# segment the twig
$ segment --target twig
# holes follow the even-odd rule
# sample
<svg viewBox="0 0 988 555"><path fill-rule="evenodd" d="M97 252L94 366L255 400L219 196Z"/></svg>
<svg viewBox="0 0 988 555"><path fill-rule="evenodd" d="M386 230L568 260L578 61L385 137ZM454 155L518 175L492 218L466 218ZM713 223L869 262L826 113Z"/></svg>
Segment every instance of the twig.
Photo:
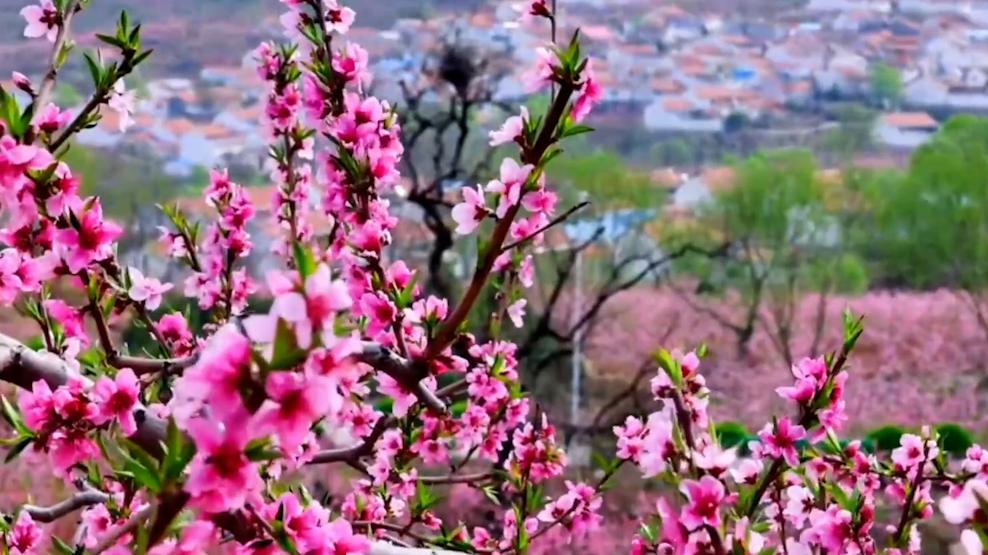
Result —
<svg viewBox="0 0 988 555"><path fill-rule="evenodd" d="M411 392L428 408L440 414L446 413L447 409L445 405L434 392L430 391L423 383L423 377L413 366L411 362L379 344L371 342L364 342L362 352L356 355L356 359L390 376Z"/></svg>
<svg viewBox="0 0 988 555"><path fill-rule="evenodd" d="M433 485L471 483L480 483L489 480L494 476L494 472L484 472L474 474L435 476L423 476L418 478L418 481L424 484Z"/></svg>
<svg viewBox="0 0 988 555"><path fill-rule="evenodd" d="M460 326L467 318L485 286L514 220L521 207L521 198L518 203L512 206L495 227L486 255L479 261L476 271L467 290L454 310L441 326L434 339L426 347L425 359L432 359L449 346L454 340ZM539 164L555 138L556 130L575 91L575 84L567 82L562 85L546 118L539 136L533 148L523 153L522 163Z"/></svg>
<svg viewBox="0 0 988 555"><path fill-rule="evenodd" d="M35 114L39 113L46 105L52 93L58 75L61 52L69 36L71 23L75 13L79 8L79 0L71 0L66 6L65 11L61 15L62 21L57 32L48 63L48 69L39 88L38 94L34 101Z"/></svg>
<svg viewBox="0 0 988 555"><path fill-rule="evenodd" d="M156 507L150 504L131 516L125 524L109 533L91 550L92 555L97 555L111 548L125 535L131 532L136 528L154 512Z"/></svg>
<svg viewBox="0 0 988 555"><path fill-rule="evenodd" d="M531 234L521 239L502 247L501 252L508 251L529 241L540 234L553 227L563 222L576 212L590 205L590 201L584 201L571 208Z"/></svg>
<svg viewBox="0 0 988 555"><path fill-rule="evenodd" d="M370 434L360 443L352 447L335 449L324 450L316 454L308 463L309 465L339 462L357 462L360 458L368 455L373 451L373 447L386 430L394 424L394 418L383 417L378 420Z"/></svg>

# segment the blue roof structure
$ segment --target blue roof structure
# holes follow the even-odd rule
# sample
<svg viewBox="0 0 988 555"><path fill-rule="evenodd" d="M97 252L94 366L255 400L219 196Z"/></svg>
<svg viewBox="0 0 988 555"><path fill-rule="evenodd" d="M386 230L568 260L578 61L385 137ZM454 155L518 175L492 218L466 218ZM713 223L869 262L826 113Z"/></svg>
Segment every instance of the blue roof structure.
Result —
<svg viewBox="0 0 988 555"><path fill-rule="evenodd" d="M565 233L570 240L577 243L581 243L591 240L602 227L600 239L608 243L615 243L631 232L639 228L656 217L656 210L635 210L629 209L610 212L603 215L598 218L586 219L564 224Z"/></svg>

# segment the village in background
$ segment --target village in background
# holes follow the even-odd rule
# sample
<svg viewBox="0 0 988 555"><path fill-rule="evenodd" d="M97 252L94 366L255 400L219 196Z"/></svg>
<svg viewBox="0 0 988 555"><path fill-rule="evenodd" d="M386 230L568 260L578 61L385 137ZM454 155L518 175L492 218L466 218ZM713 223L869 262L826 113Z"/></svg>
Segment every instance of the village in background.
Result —
<svg viewBox="0 0 988 555"><path fill-rule="evenodd" d="M988 113L988 1L932 0L558 0L561 41L579 28L606 98L589 122L597 132L578 139L548 174L569 205L588 198L593 206L551 232L545 256L569 262L559 306L578 306L611 291L590 327L560 325L580 321L579 310L564 309L546 319L573 332L553 338L567 346L554 359L565 379L585 371L602 382L628 384L651 350L665 343L738 344L737 352L723 353L724 368L744 366L749 373L710 372L717 389L736 392L720 406L744 421L757 421L772 409L750 401L785 378L786 358L827 341L821 318L833 328L848 303L876 314L859 363L869 371L856 384L848 405L871 416L907 424L931 417L916 411L938 408L936 416L979 425L984 420L983 367L986 357L979 314L968 311L963 297L936 290L969 285L944 279L910 282L908 268L874 270L874 248L861 247L833 213L860 213L833 204L856 198L861 177L899 179L911 169L914 153L935 136L953 115ZM200 193L212 168L226 167L247 189L259 213L250 230L256 244L248 265L256 277L277 263L271 248L277 235L262 118L264 86L256 75L253 48L261 41L282 36L278 2L228 0L157 2L107 0L80 26L96 28L100 10L131 9L144 20L145 44L157 51L148 68L127 83L139 95L134 125L124 132L112 112L81 135L67 158L88 191L100 194L109 213L129 226L121 258L148 274L179 283L183 275L157 239L166 220L157 205L175 203L193 217L210 217ZM473 98L461 160L471 171L406 171L393 202L401 221L394 235L394 255L427 267L437 238L422 204L405 198L429 181L438 181L441 207L460 201L460 188L491 177L484 159L487 133L524 104L535 110L546 100L529 96L521 82L535 47L547 41L546 30L521 26L512 1L395 1L393 10L365 9L349 36L369 51L375 95L433 118L458 98ZM817 326L781 339L774 333L785 326L768 323L782 296L761 295L752 309L752 287L785 285L766 270L761 284L736 277L737 268L765 268L759 258L782 247L762 244L739 254L737 243L724 251L738 264L713 267L708 259L674 268L671 258L711 204L757 174L758 154L781 149L800 153L796 171L807 169L831 215L815 224L812 243L787 232L786 243L804 248L784 262L800 269L834 257L836 276L823 287L815 283L784 299L793 313ZM930 388L926 378L908 374L946 336L956 345L939 364L958 370L949 386ZM4 73L34 61L40 74L45 44L12 36L0 42L0 64ZM91 89L84 66L68 69L55 96L63 107L79 107ZM441 252L443 268L452 284L466 279L473 265L473 244L458 244ZM572 425L587 425L612 384L573 404ZM431 167L433 158L450 155L446 136L408 154L409 163ZM676 290L656 288L672 271L692 271ZM913 358L899 354L895 366L884 342L916 349ZM470 70L469 91L456 90L458 68ZM614 357L605 346L617 343L637 346ZM557 306L550 290L532 306ZM96 49L97 43L79 32L79 48ZM908 304L915 311L906 318L888 308ZM0 0L0 12L16 13L10 0ZM717 252L717 232L703 248ZM937 396L953 399L944 409ZM881 395L867 388L883 383Z"/></svg>

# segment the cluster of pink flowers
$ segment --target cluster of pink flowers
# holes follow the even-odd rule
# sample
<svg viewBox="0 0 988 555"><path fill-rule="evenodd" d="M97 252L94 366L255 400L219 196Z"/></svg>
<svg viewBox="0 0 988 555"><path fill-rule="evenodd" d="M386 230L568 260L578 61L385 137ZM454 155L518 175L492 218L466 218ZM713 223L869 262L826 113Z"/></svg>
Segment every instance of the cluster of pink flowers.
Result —
<svg viewBox="0 0 988 555"><path fill-rule="evenodd" d="M201 246L190 245L188 236L164 230L163 239L169 244L169 252L178 257L187 257L191 249L200 254L189 262L195 272L185 281L185 296L197 298L200 308L209 309L218 306L229 316L238 315L245 310L249 296L256 290L254 284L244 268L234 268L234 262L249 255L253 245L246 227L255 214L253 205L242 186L232 182L225 171L213 171L210 175L210 183L204 193L207 204L215 208L219 219L208 227Z"/></svg>
<svg viewBox="0 0 988 555"><path fill-rule="evenodd" d="M191 268L184 292L210 314L204 337L198 337L180 313L152 316L173 286L118 262L114 249L123 229L104 218L99 198L80 198L78 181L53 152L94 114L74 116L45 101L25 132L5 128L0 141L0 200L6 226L0 233L0 302L26 301L28 314L40 325L47 353L9 359L34 377L31 391L21 392L17 409L5 404L3 413L17 434L16 445L48 453L58 471L90 496L76 538L81 547L124 555L146 537L148 554L197 553L226 541L233 552L366 553L389 532L425 546L474 547L486 553L523 553L534 539L554 530L583 536L601 525L599 485L567 482L557 496L542 491L565 471L566 455L545 415L533 413L520 385L515 345L499 338L501 318L521 326L527 301L521 292L535 281L531 247L539 245L556 211L557 195L546 188L545 169L559 140L583 130L577 125L600 99L600 90L575 38L567 49L547 48L539 67L540 83L556 87L548 113L536 121L525 111L491 136L494 144L515 143L519 156L503 159L498 178L472 190L453 214L465 234L489 219L494 227L491 246L459 303L421 294L414 271L401 261L387 260L396 219L389 210L403 152L397 113L389 103L366 94L371 81L366 50L344 39L357 14L334 1L283 0L288 44L265 43L257 49L258 72L268 85L265 108L277 218L287 232L277 250L287 262L264 277L273 302L266 314L248 310L254 284L238 263L253 247L247 228L255 211L245 190L220 169L212 172L203 196L217 216L202 232L173 206L165 209L175 228L162 231L169 253ZM359 472L335 519L301 487L284 494L273 482L309 464L345 463ZM429 487L465 482L500 500L495 526L444 523L433 508L438 498ZM152 333L166 359L143 358L117 349L107 320L128 309ZM24 9L28 37L48 36L61 49L70 17L85 4L44 2ZM40 550L42 531L31 518L45 512L28 506L1 527L3 547L20 554ZM121 130L131 125L135 99L118 75L107 73L98 85L96 104L118 113ZM482 341L460 329L484 288L493 280L499 290L490 332ZM87 298L79 308L55 297L48 281L63 276ZM123 16L115 42L139 42ZM329 236L316 238L314 218L330 221ZM17 86L42 101L28 79L19 76ZM153 506L155 519L148 530L137 531ZM125 60L140 48L121 48ZM88 326L97 330L98 341L89 340ZM447 468L449 475L426 475Z"/></svg>
<svg viewBox="0 0 988 555"><path fill-rule="evenodd" d="M660 372L652 382L652 390L663 408L649 416L647 428L638 418L630 417L624 425L616 427L619 459L639 464L646 476L658 476L680 487L679 502L662 497L632 543L632 553L783 553L804 555L830 553L903 555L920 553L921 537L917 522L933 517L935 491L947 489L939 504L948 522L971 526L961 537L966 554L982 554L981 530L976 512L988 498L983 477L975 477L984 467L984 449L974 445L963 461L948 461L938 445L937 435L926 427L920 435L905 434L886 460L865 451L859 442L839 443L836 432L844 420L842 410L847 358L861 332L859 321L847 319L844 349L833 357L801 360L792 369L794 385L777 389L780 396L794 404L796 419L776 418L747 446L749 454L742 457L737 448L720 448L716 425L711 423L706 408L708 392L698 371L700 357L695 353L660 356ZM875 534L880 530L886 537L887 547L881 548ZM882 505L891 516L886 523L878 519Z"/></svg>
<svg viewBox="0 0 988 555"><path fill-rule="evenodd" d="M139 385L136 377L130 369L120 370L114 379L104 376L91 385L81 377L72 378L68 383L53 390L43 381L35 382L31 391L21 391L19 400L24 416L24 422L34 433L34 449L49 452L56 469L66 476L74 466L96 458L99 454L99 449L92 436L92 431L117 423L125 435L132 435L137 430L133 412L138 403Z"/></svg>

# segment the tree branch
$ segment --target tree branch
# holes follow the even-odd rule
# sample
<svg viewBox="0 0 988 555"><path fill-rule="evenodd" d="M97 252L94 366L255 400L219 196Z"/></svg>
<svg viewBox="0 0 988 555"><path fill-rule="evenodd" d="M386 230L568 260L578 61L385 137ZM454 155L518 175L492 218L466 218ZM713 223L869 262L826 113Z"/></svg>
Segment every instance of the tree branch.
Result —
<svg viewBox="0 0 988 555"><path fill-rule="evenodd" d="M37 380L43 380L53 389L66 384L75 371L68 367L64 361L53 354L36 352L9 336L0 333L0 380L8 382L29 391ZM166 437L167 426L165 422L149 413L144 407L139 407L134 412L138 428L134 435L130 436L131 440L153 455L160 455L162 451L160 442Z"/></svg>
<svg viewBox="0 0 988 555"><path fill-rule="evenodd" d="M38 94L34 101L35 114L40 112L48 102L53 90L58 76L60 55L69 37L71 24L74 14L79 10L79 0L71 0L66 6L65 10L62 14L62 21L57 33L48 62L48 69L39 88Z"/></svg>
<svg viewBox="0 0 988 555"><path fill-rule="evenodd" d="M414 368L412 363L390 350L376 343L370 342L363 342L363 352L356 355L357 360L366 364L390 376L415 395L422 404L441 415L447 411L445 404L431 391L426 388L419 372Z"/></svg>
<svg viewBox="0 0 988 555"><path fill-rule="evenodd" d="M50 523L79 509L103 503L109 499L109 495L100 491L93 489L88 490L77 493L71 497L53 505L47 507L43 507L26 504L20 508L29 514L36 521L44 523Z"/></svg>

